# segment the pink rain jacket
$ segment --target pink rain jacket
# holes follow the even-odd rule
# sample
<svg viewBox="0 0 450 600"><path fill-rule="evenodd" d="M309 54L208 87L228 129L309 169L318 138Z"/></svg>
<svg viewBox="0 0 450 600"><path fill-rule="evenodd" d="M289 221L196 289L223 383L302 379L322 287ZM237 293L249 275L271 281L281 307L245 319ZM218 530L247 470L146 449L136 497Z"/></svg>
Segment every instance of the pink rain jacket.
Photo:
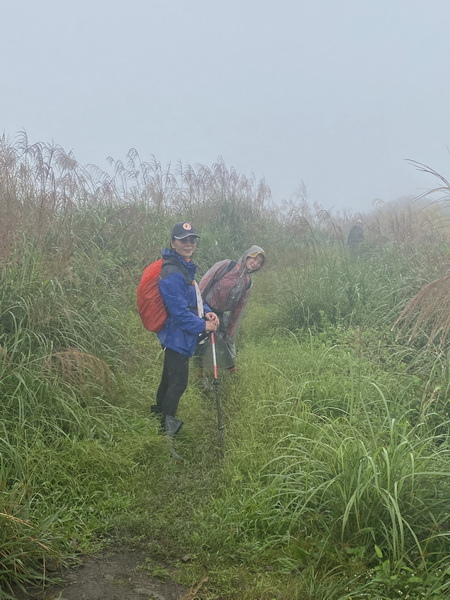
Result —
<svg viewBox="0 0 450 600"><path fill-rule="evenodd" d="M211 307L212 311L217 312L221 317L224 313L228 313L226 321L227 325L225 333L226 338L232 339L236 334L248 300L252 287L251 273L246 272L246 260L250 255L260 254L266 259L264 250L255 244L244 253L231 270L227 271L232 261L228 259L216 263L209 269L201 280L199 285L204 301Z"/></svg>

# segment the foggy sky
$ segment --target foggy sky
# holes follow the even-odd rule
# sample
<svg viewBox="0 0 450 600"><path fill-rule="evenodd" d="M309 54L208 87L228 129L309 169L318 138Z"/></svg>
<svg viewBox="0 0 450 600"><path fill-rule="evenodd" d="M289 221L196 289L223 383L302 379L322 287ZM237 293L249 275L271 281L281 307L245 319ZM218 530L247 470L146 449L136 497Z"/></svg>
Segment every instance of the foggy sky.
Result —
<svg viewBox="0 0 450 600"><path fill-rule="evenodd" d="M450 67L449 0L126 0L80 0L76 2L16 0L1 6L0 65L0 130L13 142L18 131L25 130L31 142L53 142L72 152L81 164L92 163L106 170L106 157L124 160L129 149L136 149L144 162L154 156L164 166L175 163L212 165L220 156L240 173L266 179L276 202L289 198L304 181L310 201L329 209L357 211L369 209L375 197L386 202L436 186L435 179L416 170L405 159L421 161L450 178Z"/></svg>

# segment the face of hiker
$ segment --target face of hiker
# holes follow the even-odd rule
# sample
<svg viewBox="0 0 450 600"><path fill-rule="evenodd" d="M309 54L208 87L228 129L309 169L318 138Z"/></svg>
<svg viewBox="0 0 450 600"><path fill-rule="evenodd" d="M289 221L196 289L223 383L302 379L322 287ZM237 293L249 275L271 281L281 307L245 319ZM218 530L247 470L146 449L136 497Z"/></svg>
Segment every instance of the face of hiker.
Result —
<svg viewBox="0 0 450 600"><path fill-rule="evenodd" d="M260 254L259 254L255 257L250 257L252 256L247 257L246 262L246 267L248 273L253 272L259 270L262 266L264 262L264 257Z"/></svg>
<svg viewBox="0 0 450 600"><path fill-rule="evenodd" d="M180 239L173 238L171 242L172 247L179 255L188 260L190 259L195 251L197 243L198 238L195 236L187 236L187 237Z"/></svg>

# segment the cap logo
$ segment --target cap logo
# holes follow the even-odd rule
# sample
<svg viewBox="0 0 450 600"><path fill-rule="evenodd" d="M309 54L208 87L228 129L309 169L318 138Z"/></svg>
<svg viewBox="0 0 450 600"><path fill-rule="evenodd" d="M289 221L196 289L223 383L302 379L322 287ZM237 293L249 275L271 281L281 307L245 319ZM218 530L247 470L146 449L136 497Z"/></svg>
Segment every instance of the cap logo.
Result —
<svg viewBox="0 0 450 600"><path fill-rule="evenodd" d="M188 223L183 223L182 228L183 226L183 229L187 230L191 230L192 228L192 226Z"/></svg>

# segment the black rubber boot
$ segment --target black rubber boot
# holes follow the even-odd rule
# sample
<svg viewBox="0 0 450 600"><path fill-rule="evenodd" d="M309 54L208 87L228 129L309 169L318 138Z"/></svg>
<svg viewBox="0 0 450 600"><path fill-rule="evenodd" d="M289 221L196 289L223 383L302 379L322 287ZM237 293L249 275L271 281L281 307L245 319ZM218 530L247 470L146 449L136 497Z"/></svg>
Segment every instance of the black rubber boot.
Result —
<svg viewBox="0 0 450 600"><path fill-rule="evenodd" d="M179 432L184 422L170 415L165 415L164 420L164 429L167 435L171 437L175 436Z"/></svg>
<svg viewBox="0 0 450 600"><path fill-rule="evenodd" d="M169 439L170 451L171 456L178 462L182 462L183 458L176 452L174 445L174 436L178 433L182 426L183 422L175 417L168 415L164 415L164 431Z"/></svg>

